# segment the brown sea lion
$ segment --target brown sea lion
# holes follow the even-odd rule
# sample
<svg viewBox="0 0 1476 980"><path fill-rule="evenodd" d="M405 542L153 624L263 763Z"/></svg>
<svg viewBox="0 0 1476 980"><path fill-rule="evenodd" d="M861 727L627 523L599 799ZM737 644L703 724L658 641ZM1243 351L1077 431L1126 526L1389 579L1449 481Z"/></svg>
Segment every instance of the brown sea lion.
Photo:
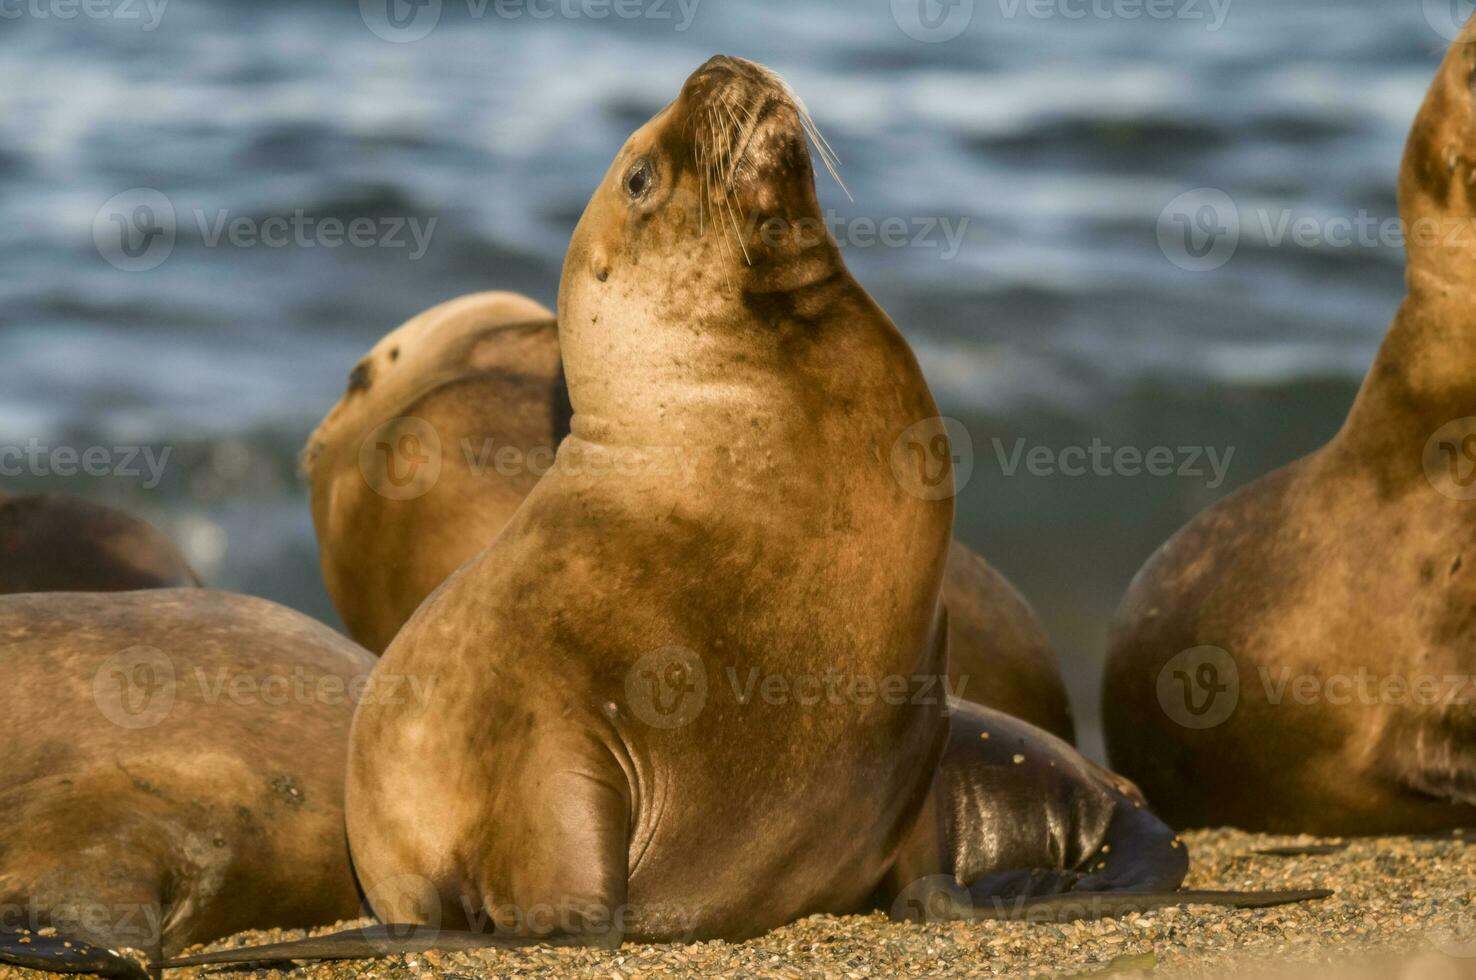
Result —
<svg viewBox="0 0 1476 980"><path fill-rule="evenodd" d="M313 434L301 457L312 487L312 510L326 587L351 636L376 654L382 652L418 605L455 570L489 544L552 462L555 449L568 430L569 414L553 313L532 300L514 293L488 292L460 297L427 310L384 337L352 370L346 393Z"/></svg>
<svg viewBox="0 0 1476 980"><path fill-rule="evenodd" d="M553 465L554 451L569 431L570 412L554 315L531 300L510 293L490 292L462 297L427 310L384 338L353 368L346 393L309 440L302 461L312 487L312 503L325 583L351 637L380 653L433 589L495 539L539 477ZM1071 742L1075 735L1058 660L1030 605L994 568L960 542L953 541L945 571L943 597L949 612L949 690L960 697L1012 714ZM437 478L396 491L391 474L406 474L432 444L438 447Z"/></svg>
<svg viewBox="0 0 1476 980"><path fill-rule="evenodd" d="M401 946L486 944L744 939L808 914L890 908L900 916L987 918L1029 911L1078 915L1201 901L1262 905L1306 896L1174 892L1187 867L1183 848L1118 779L1087 763L1066 744L1015 719L939 696L945 653L939 594L950 538L952 495L927 498L902 485L888 460L902 432L937 412L905 340L845 268L833 238L721 232L709 219L724 208L794 228L818 215L802 108L772 72L721 56L697 69L676 100L630 138L587 207L570 245L560 291L561 340L574 419L555 461L493 543L438 588L397 635L374 674L420 679L432 697L412 707L368 696L354 718L348 775L348 828L356 869L380 920L422 927ZM178 958L169 965L364 955L396 935L381 927L296 943Z"/></svg>
<svg viewBox="0 0 1476 980"><path fill-rule="evenodd" d="M344 834L342 779L354 702L374 661L369 654L324 626L275 604L244 596L192 589L106 593L47 593L0 597L0 671L5 676L9 702L0 716L0 807L8 829L0 848L0 962L58 971L141 976L138 963L111 950L140 948L153 964L187 946L248 929L330 923L357 916L360 905Z"/></svg>
<svg viewBox="0 0 1476 980"><path fill-rule="evenodd" d="M154 527L118 510L69 497L53 495L12 496L0 493L0 594L61 591L105 592L198 586L200 581L173 544Z"/></svg>
<svg viewBox="0 0 1476 980"><path fill-rule="evenodd" d="M1407 238L1407 295L1341 431L1322 449L1256 482L1199 515L1148 561L1124 599L1113 633L1102 702L1111 763L1141 785L1153 805L1177 827L1235 825L1249 830L1326 835L1417 833L1476 826L1476 718L1470 706L1476 658L1476 506L1469 491L1476 399L1476 135L1471 86L1476 73L1476 27L1470 27L1446 57L1410 134L1399 182L1400 211Z"/></svg>

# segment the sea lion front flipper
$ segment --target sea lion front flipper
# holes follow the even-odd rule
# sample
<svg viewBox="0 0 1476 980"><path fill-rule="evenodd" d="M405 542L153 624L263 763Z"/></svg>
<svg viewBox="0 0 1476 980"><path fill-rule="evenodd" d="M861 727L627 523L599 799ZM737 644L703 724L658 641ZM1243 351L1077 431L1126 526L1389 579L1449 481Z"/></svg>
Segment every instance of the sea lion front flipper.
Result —
<svg viewBox="0 0 1476 980"><path fill-rule="evenodd" d="M80 973L127 980L150 980L150 974L139 962L113 951L88 942L68 938L61 935L42 935L30 930L0 929L0 962L24 968L54 973Z"/></svg>
<svg viewBox="0 0 1476 980"><path fill-rule="evenodd" d="M448 951L495 948L511 949L539 945L555 946L596 945L589 937L543 937L442 930L430 926L396 924L368 926L300 940L200 953L166 959L161 965L166 968L251 963L278 963L297 960L323 960L368 959L433 950Z"/></svg>

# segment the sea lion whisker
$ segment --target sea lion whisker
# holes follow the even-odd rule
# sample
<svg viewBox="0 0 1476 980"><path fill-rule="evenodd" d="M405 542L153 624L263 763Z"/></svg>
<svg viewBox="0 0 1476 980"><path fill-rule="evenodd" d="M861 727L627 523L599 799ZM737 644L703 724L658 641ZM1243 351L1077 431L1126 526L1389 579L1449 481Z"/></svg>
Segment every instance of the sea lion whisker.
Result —
<svg viewBox="0 0 1476 980"><path fill-rule="evenodd" d="M727 146L728 155L724 167L728 175L723 188L722 201L733 228L737 243L747 265L752 266L752 260L747 250L741 225L737 216L741 209L737 200L736 185L736 175L739 161L734 159L732 145ZM735 132L741 132L743 127L728 96L724 94L720 104L735 128Z"/></svg>
<svg viewBox="0 0 1476 980"><path fill-rule="evenodd" d="M815 145L817 153L831 176L846 195L848 200L855 200L839 173L841 161L821 131L804 101L784 78L765 66L755 65L759 72L778 90L796 112L802 127Z"/></svg>
<svg viewBox="0 0 1476 980"><path fill-rule="evenodd" d="M719 146L717 136L719 122L715 112L709 105L705 110L709 126L709 133L712 138L712 147L715 151ZM729 269L729 263L725 262L723 266L724 285L730 293L734 291ZM725 256L732 256L726 242L726 233L719 234L719 242ZM706 181L705 196L711 199L712 193L712 183L710 179ZM716 211L716 205L710 204L713 209L714 223L720 223ZM714 172L708 171L704 176L710 178ZM716 156L713 163L718 163Z"/></svg>

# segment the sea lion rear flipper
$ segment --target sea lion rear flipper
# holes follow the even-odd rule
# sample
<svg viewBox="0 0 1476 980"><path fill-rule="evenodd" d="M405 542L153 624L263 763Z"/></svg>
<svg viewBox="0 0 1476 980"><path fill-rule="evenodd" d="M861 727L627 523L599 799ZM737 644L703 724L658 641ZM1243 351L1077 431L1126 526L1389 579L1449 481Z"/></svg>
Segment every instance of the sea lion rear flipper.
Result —
<svg viewBox="0 0 1476 980"><path fill-rule="evenodd" d="M150 980L150 974L139 962L113 951L88 942L70 939L60 935L42 935L30 930L0 929L0 962L30 969L55 973L81 973L128 980Z"/></svg>
<svg viewBox="0 0 1476 980"><path fill-rule="evenodd" d="M983 900L975 898L966 918L977 920L1017 920L1037 922L1058 922L1126 916L1168 907L1204 905L1249 909L1264 908L1326 898L1334 894L1328 890L1248 892L1191 890L1157 892L1097 892L1075 891L1057 895L1013 900L994 898Z"/></svg>
<svg viewBox="0 0 1476 980"><path fill-rule="evenodd" d="M589 937L529 937L443 930L418 925L375 925L300 940L208 952L170 958L161 963L164 968L245 963L277 963L295 960L367 959L432 950L446 951L493 948L515 948L539 945L558 946L594 944Z"/></svg>

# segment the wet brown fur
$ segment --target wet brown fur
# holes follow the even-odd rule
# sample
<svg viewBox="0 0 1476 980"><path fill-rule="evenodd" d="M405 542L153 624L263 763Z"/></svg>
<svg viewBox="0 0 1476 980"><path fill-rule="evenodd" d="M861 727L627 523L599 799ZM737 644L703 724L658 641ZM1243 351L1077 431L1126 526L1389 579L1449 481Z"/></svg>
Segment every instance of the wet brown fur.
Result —
<svg viewBox="0 0 1476 980"><path fill-rule="evenodd" d="M195 589L124 593L27 594L0 598L0 659L11 700L0 716L0 807L8 827L0 848L0 903L8 929L54 926L69 938L105 946L142 948L154 958L247 929L325 924L354 916L360 906L343 832L342 775L353 707L349 685L367 674L373 658L323 626L264 600ZM272 677L302 678L306 698L258 686ZM152 651L142 662L126 659L141 647Z"/></svg>

